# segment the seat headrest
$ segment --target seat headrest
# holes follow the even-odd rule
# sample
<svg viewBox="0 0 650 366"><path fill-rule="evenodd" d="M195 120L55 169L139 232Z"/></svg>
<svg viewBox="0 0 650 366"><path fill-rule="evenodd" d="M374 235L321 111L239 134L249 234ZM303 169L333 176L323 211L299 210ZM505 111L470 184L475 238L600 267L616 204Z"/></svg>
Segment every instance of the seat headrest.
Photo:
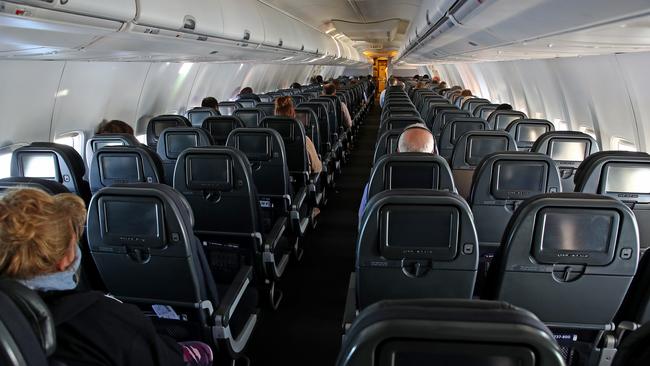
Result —
<svg viewBox="0 0 650 366"><path fill-rule="evenodd" d="M85 174L85 164L82 158L74 148L66 145L46 142L35 142L29 145L18 148L13 152L11 162L11 177L23 177L38 178L55 181L61 183L71 192L79 194L84 194L84 187L87 191L83 178Z"/></svg>
<svg viewBox="0 0 650 366"><path fill-rule="evenodd" d="M437 155L422 153L393 153L395 154L385 155L377 161L372 171L368 187L368 200L376 194L385 190L400 189L423 189L456 191L451 171L445 159Z"/></svg>
<svg viewBox="0 0 650 366"><path fill-rule="evenodd" d="M147 141L147 145L155 150L157 145L160 134L167 128L172 127L191 127L192 125L190 121L186 117L178 115L161 115L155 117L151 119L147 125L146 134Z"/></svg>
<svg viewBox="0 0 650 366"><path fill-rule="evenodd" d="M224 101L219 103L218 108L219 112L223 115L232 115L233 112L238 109L244 107L241 103L233 101Z"/></svg>
<svg viewBox="0 0 650 366"><path fill-rule="evenodd" d="M539 137L545 133L555 131L555 127L550 121L542 119L537 119L521 118L513 121L504 129L513 136L519 148L523 148L530 149L532 146Z"/></svg>
<svg viewBox="0 0 650 366"><path fill-rule="evenodd" d="M205 129L193 127L194 128L183 127L181 128L166 128L161 134L157 146L157 154L163 161L176 160L179 154L185 149L190 147L209 146L213 144L212 138Z"/></svg>
<svg viewBox="0 0 650 366"><path fill-rule="evenodd" d="M384 300L369 306L360 313L347 333L336 366L356 366L373 364L371 360L384 357L393 359L398 358L406 362L413 359L444 363L450 360L454 364L467 364L496 365L505 362L509 364L559 366L564 365L562 353L551 332L538 318L529 311L501 302L469 300L426 299L422 300ZM500 347L494 346L497 338ZM395 365L401 364L396 360Z"/></svg>
<svg viewBox="0 0 650 366"><path fill-rule="evenodd" d="M443 128L440 140L441 149L453 149L453 147L463 134L470 131L489 130L489 124L483 119L476 117L469 117L457 116L457 117L450 119Z"/></svg>
<svg viewBox="0 0 650 366"><path fill-rule="evenodd" d="M91 191L95 192L102 188L114 185L114 184L143 182L150 183L158 183L163 181L164 176L162 164L160 157L148 148L143 146L109 146L100 149L96 152L91 163L89 178Z"/></svg>
<svg viewBox="0 0 650 366"><path fill-rule="evenodd" d="M37 338L46 356L52 355L56 348L56 333L54 321L48 307L36 292L15 281L5 278L0 278L0 293L8 296L26 319ZM7 310L3 306L3 312Z"/></svg>
<svg viewBox="0 0 650 366"><path fill-rule="evenodd" d="M297 140L306 135L304 127L300 122L293 118L281 116L268 116L263 118L260 123L260 127L273 129L277 131L285 142L286 143L292 143Z"/></svg>
<svg viewBox="0 0 650 366"><path fill-rule="evenodd" d="M600 150L597 141L591 136L582 132L572 131L552 131L541 135L532 146L531 151L547 154L557 162L560 167L565 166L574 166L575 168L588 156Z"/></svg>
<svg viewBox="0 0 650 366"><path fill-rule="evenodd" d="M232 115L237 117L244 123L246 127L258 127L259 123L265 114L262 110L254 108L241 108L234 111Z"/></svg>
<svg viewBox="0 0 650 366"><path fill-rule="evenodd" d="M110 146L137 146L141 145L135 136L128 134L99 134L89 138L86 144L85 155L89 170L94 152L103 147Z"/></svg>
<svg viewBox="0 0 650 366"><path fill-rule="evenodd" d="M493 129L498 130L505 130L508 125L513 121L527 118L526 114L522 112L513 110L496 110L490 114L487 119L489 123L493 126Z"/></svg>
<svg viewBox="0 0 650 366"><path fill-rule="evenodd" d="M452 169L473 170L486 155L497 152L517 151L515 140L511 135L504 131L469 131L461 136L457 141L452 154L451 165Z"/></svg>
<svg viewBox="0 0 650 366"><path fill-rule="evenodd" d="M574 179L576 186L576 191L587 193L607 194L625 201L650 202L650 159L650 155L644 152L614 151L600 151L592 154L583 160L576 172Z"/></svg>
<svg viewBox="0 0 650 366"><path fill-rule="evenodd" d="M219 112L215 109L210 107L196 107L187 111L187 117L190 121L192 125L196 127L200 127L205 119L212 116L218 116Z"/></svg>
<svg viewBox="0 0 650 366"><path fill-rule="evenodd" d="M42 190L52 195L63 193L70 193L70 191L63 185L57 182L38 178L16 177L9 177L7 178L0 179L0 193L8 189L29 188L34 188Z"/></svg>
<svg viewBox="0 0 650 366"><path fill-rule="evenodd" d="M184 150L178 158L173 181L174 188L183 193L188 192L227 192L244 188L249 189L248 185L252 184L252 174L250 165L244 153L234 148L225 146L214 146L199 148L191 148Z"/></svg>
<svg viewBox="0 0 650 366"><path fill-rule="evenodd" d="M540 153L520 152L507 152L488 154L477 167L474 175L470 200L474 204L488 202L492 205L500 205L507 201L521 201L537 194L561 192L562 188L560 174L554 161L548 156Z"/></svg>
<svg viewBox="0 0 650 366"><path fill-rule="evenodd" d="M377 143L373 160L373 165L383 156L397 152L398 146L398 141L403 129L392 129L388 130L381 135L377 141Z"/></svg>
<svg viewBox="0 0 650 366"><path fill-rule="evenodd" d="M278 132L273 129L267 128L240 128L232 131L227 139L226 146L232 147L244 153L250 162L270 161L277 157L286 159L286 153L284 144L282 138Z"/></svg>
<svg viewBox="0 0 650 366"><path fill-rule="evenodd" d="M231 131L237 128L241 128L245 127L244 123L236 116L215 116L213 117L209 117L205 119L202 125L202 128L208 131L212 138L214 143L218 145L224 145L228 135Z"/></svg>
<svg viewBox="0 0 650 366"><path fill-rule="evenodd" d="M601 195L578 193L539 194L523 202L513 215L504 233L502 246L503 256L500 268L511 268L515 265L534 264L543 264L550 265L559 264L590 265L592 275L604 271L610 274L615 273L633 275L636 269L639 255L639 237L637 223L632 211L621 201Z"/></svg>

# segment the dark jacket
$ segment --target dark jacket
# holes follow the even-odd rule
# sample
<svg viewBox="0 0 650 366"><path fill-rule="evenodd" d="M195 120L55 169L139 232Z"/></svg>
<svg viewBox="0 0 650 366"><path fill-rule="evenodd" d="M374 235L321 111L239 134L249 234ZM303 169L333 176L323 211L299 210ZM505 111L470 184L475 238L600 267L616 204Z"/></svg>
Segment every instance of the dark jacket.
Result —
<svg viewBox="0 0 650 366"><path fill-rule="evenodd" d="M81 365L184 365L181 349L173 339L157 334L153 325L136 306L121 303L99 292L62 291L43 293L41 295L50 308L56 325L57 347L54 357L70 366Z"/></svg>

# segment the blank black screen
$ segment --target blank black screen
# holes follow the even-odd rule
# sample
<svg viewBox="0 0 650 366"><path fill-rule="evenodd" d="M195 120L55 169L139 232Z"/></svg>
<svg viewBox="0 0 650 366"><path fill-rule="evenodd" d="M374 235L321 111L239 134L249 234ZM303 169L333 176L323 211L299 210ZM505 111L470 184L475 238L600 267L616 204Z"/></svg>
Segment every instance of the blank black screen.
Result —
<svg viewBox="0 0 650 366"><path fill-rule="evenodd" d="M175 127L178 125L176 121L170 120L168 121L156 121L154 124L154 134L159 137L161 133L167 128Z"/></svg>
<svg viewBox="0 0 650 366"><path fill-rule="evenodd" d="M523 142L535 142L540 136L548 131L548 127L541 125L519 125L518 130L518 141Z"/></svg>
<svg viewBox="0 0 650 366"><path fill-rule="evenodd" d="M199 183L222 184L226 184L230 183L230 162L228 159L221 157L205 157L193 156L188 159L188 167L190 171L190 177L192 182Z"/></svg>
<svg viewBox="0 0 650 366"><path fill-rule="evenodd" d="M250 158L267 158L270 152L269 143L269 138L265 135L255 135L252 134L248 135L238 135L238 149L246 154Z"/></svg>
<svg viewBox="0 0 650 366"><path fill-rule="evenodd" d="M134 155L124 156L109 156L100 156L100 171L102 175L101 179L119 180L125 182L136 182L140 181L139 157Z"/></svg>
<svg viewBox="0 0 650 366"><path fill-rule="evenodd" d="M545 165L527 165L527 163L517 163L512 162L508 163L499 163L497 166L497 190L511 191L544 192L544 185L546 173Z"/></svg>
<svg viewBox="0 0 650 366"><path fill-rule="evenodd" d="M457 141L464 133L475 130L484 130L484 125L481 123L476 123L458 122L453 124L453 132L451 137L451 141L454 145Z"/></svg>
<svg viewBox="0 0 650 366"><path fill-rule="evenodd" d="M571 213L553 212L544 215L542 243L542 249L567 251L607 252L612 232L613 216L588 213L570 212Z"/></svg>
<svg viewBox="0 0 650 366"><path fill-rule="evenodd" d="M177 134L173 134L167 134L166 137L167 149L167 153L171 155L170 158L178 156L181 152L188 148L198 146L197 135L192 134L181 133Z"/></svg>
<svg viewBox="0 0 650 366"><path fill-rule="evenodd" d="M149 238L159 238L161 234L162 223L158 221L161 213L161 208L159 204L152 202L144 202L134 201L130 202L118 201L107 201L104 206L106 217L106 232L112 235L116 235L133 236Z"/></svg>
<svg viewBox="0 0 650 366"><path fill-rule="evenodd" d="M497 136L481 136L479 137L470 137L468 141L468 157L467 161L469 164L476 165L487 155L496 152L508 151L508 141L506 138Z"/></svg>
<svg viewBox="0 0 650 366"><path fill-rule="evenodd" d="M245 113L238 113L236 116L240 118L246 127L257 127L259 122L257 113L251 113L247 112Z"/></svg>
<svg viewBox="0 0 650 366"><path fill-rule="evenodd" d="M503 115L498 115L496 118L496 129L501 130L505 130L505 129L512 121L523 118L519 115L511 115L505 114Z"/></svg>
<svg viewBox="0 0 650 366"><path fill-rule="evenodd" d="M225 140L229 134L234 128L232 123L228 121L229 122L223 122L209 123L208 126L211 136L216 137L214 139Z"/></svg>
<svg viewBox="0 0 650 366"><path fill-rule="evenodd" d="M387 232L385 245L388 247L398 247L402 248L409 247L449 248L453 244L451 240L455 240L456 234L452 231L457 229L453 223L455 217L453 213L450 209L438 208L423 208L417 209L412 207L406 208L388 209L385 218L385 224L384 228Z"/></svg>
<svg viewBox="0 0 650 366"><path fill-rule="evenodd" d="M587 153L588 143L585 141L551 141L550 151L550 155L552 159L560 161L583 161Z"/></svg>
<svg viewBox="0 0 650 366"><path fill-rule="evenodd" d="M193 126L197 126L200 127L205 119L211 116L212 115L211 113L206 111L201 111L203 112L193 112L189 114L190 119Z"/></svg>
<svg viewBox="0 0 650 366"><path fill-rule="evenodd" d="M640 167L642 166L630 166L612 165L607 167L605 191L610 192L637 193L647 194L650 193L650 166Z"/></svg>
<svg viewBox="0 0 650 366"><path fill-rule="evenodd" d="M438 172L436 166L429 164L406 163L404 164L395 163L390 166L387 189L413 188L432 189L438 189Z"/></svg>

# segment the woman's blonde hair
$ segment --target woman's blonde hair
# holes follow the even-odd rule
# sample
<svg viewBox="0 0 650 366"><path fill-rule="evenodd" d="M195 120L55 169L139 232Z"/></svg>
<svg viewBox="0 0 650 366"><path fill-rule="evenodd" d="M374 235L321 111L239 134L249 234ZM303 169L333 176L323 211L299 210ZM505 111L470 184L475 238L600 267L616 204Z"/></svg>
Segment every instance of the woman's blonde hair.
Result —
<svg viewBox="0 0 650 366"><path fill-rule="evenodd" d="M293 100L290 96L282 96L275 99L275 107L274 114L277 116L282 116L295 117L295 110Z"/></svg>
<svg viewBox="0 0 650 366"><path fill-rule="evenodd" d="M67 193L52 196L38 189L24 188L9 191L0 198L0 274L19 279L27 279L40 275L56 272L56 265L66 254L74 237L79 238L82 233L86 217L86 210L83 200L75 195Z"/></svg>

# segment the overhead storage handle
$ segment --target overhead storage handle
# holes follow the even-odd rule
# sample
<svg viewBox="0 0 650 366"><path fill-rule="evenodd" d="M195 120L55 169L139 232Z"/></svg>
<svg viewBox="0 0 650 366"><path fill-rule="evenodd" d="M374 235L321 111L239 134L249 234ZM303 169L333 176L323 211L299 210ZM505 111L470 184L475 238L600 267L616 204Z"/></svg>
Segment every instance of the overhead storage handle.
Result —
<svg viewBox="0 0 650 366"><path fill-rule="evenodd" d="M196 28L196 20L194 17L190 15L186 15L184 18L183 23L183 29L191 30L195 30Z"/></svg>

